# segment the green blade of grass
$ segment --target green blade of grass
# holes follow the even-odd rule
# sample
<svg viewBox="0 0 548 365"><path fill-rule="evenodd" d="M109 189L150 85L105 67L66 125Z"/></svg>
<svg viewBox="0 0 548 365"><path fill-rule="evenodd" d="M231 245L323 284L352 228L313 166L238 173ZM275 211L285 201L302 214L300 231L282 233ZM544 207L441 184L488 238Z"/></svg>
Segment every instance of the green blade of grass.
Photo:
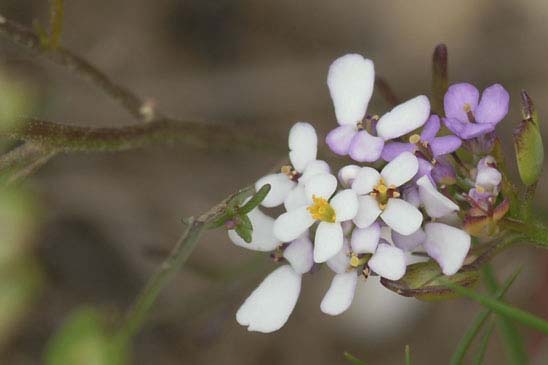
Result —
<svg viewBox="0 0 548 365"><path fill-rule="evenodd" d="M495 322L491 322L489 326L487 328L484 335L481 340L480 346L476 355L474 359L474 365L482 365L484 361L485 354L489 343L489 340L492 334L495 327Z"/></svg>
<svg viewBox="0 0 548 365"><path fill-rule="evenodd" d="M411 360L410 347L411 346L407 345L405 347L405 365L411 365Z"/></svg>
<svg viewBox="0 0 548 365"><path fill-rule="evenodd" d="M366 365L366 363L353 355L346 351L343 353L343 357L350 362L355 365Z"/></svg>
<svg viewBox="0 0 548 365"><path fill-rule="evenodd" d="M524 365L528 364L528 358L522 338L515 324L515 323L504 317L500 316L497 319L498 329L500 332L504 344L504 348L510 364L515 365ZM482 274L487 287L490 292L494 292L497 291L499 286L496 278L490 265L485 265L482 269Z"/></svg>
<svg viewBox="0 0 548 365"><path fill-rule="evenodd" d="M457 365L461 364L470 346L477 335L492 312L489 308L479 313L473 321L471 326L458 343L457 348L450 361L450 365ZM497 299L501 299L512 285L519 274L521 270L517 270L506 280L502 287L496 292L495 297Z"/></svg>
<svg viewBox="0 0 548 365"><path fill-rule="evenodd" d="M474 291L452 283L446 280L444 284L451 289L455 291L462 296L466 297L475 301L492 310L493 312L539 331L545 334L548 334L548 322L543 319L528 312L507 304L499 300L497 300L485 295L477 293Z"/></svg>

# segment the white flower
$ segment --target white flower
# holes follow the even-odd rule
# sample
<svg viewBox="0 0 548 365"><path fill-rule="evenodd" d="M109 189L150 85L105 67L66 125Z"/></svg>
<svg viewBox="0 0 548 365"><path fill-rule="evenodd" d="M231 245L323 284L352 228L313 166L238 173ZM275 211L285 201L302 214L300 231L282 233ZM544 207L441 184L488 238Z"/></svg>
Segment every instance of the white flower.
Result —
<svg viewBox="0 0 548 365"><path fill-rule="evenodd" d="M413 178L418 170L418 160L412 153L404 152L387 164L380 173L370 167L363 167L353 181L352 188L359 196L359 207L358 212L354 218L354 223L361 228L367 227L374 223L379 216L391 228L400 234L407 235L414 233L421 225L423 217L420 211L413 205L400 198L401 194L398 188Z"/></svg>
<svg viewBox="0 0 548 365"><path fill-rule="evenodd" d="M328 73L327 82L335 110L336 118L339 125L327 135L326 142L333 152L339 155L348 155L353 159L360 162L372 162L378 160L381 155L385 141L400 137L422 126L430 116L430 103L426 96L420 95L397 106L380 118L376 116L364 118L374 87L375 74L373 62L358 54L347 54L335 60L331 65Z"/></svg>
<svg viewBox="0 0 548 365"><path fill-rule="evenodd" d="M426 175L417 180L418 189L421 202L430 218L440 218L445 217L459 210L459 206L437 190L431 181Z"/></svg>
<svg viewBox="0 0 548 365"><path fill-rule="evenodd" d="M319 174L310 178L305 184L305 194L308 202L279 216L274 223L274 234L281 242L290 242L298 237L317 221L321 222L317 227L314 244L314 262L324 262L338 253L343 245L343 229L340 223L353 219L358 210L358 202L356 193L350 189L342 190L330 199L337 187L337 180L332 174Z"/></svg>
<svg viewBox="0 0 548 365"><path fill-rule="evenodd" d="M269 333L278 330L286 323L296 304L301 290L302 274L311 270L313 263L313 248L311 242L306 235L292 242L284 251L284 258L290 263L278 268L268 275L243 303L237 312L236 317L238 323L244 326L248 326L248 330Z"/></svg>
<svg viewBox="0 0 548 365"><path fill-rule="evenodd" d="M280 173L272 174L263 177L257 181L255 185L257 190L267 184L271 184L271 190L261 204L266 207L275 207L283 203L288 211L306 203L303 183L313 176L319 173L329 173L330 169L326 162L320 160L316 160L317 152L317 136L314 127L308 123L302 122L298 122L291 129L289 133L289 156L292 166L284 166Z"/></svg>
<svg viewBox="0 0 548 365"><path fill-rule="evenodd" d="M469 234L462 230L442 223L427 223L425 227L426 238L423 246L430 257L437 261L445 275L454 275L462 266L470 248L471 239Z"/></svg>
<svg viewBox="0 0 548 365"><path fill-rule="evenodd" d="M406 260L404 252L400 249L384 241L379 241L380 235L380 227L377 223L366 229L355 229L352 235L351 247L345 242L341 251L327 262L328 265L335 274L330 286L321 303L320 307L323 312L330 315L339 315L349 308L354 297L357 284L358 276L366 260L359 254L368 253L373 254L366 263L368 267L382 277L392 280L399 280L406 272Z"/></svg>

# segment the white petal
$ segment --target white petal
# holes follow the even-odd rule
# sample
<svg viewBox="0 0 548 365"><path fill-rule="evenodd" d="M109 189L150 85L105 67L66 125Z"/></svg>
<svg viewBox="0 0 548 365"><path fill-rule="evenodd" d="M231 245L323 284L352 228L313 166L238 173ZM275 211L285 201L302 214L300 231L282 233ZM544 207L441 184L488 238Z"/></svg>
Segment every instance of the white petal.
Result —
<svg viewBox="0 0 548 365"><path fill-rule="evenodd" d="M381 230L379 223L375 223L370 226L366 228L356 228L353 232L351 238L351 242L352 252L359 254L362 253L375 253L380 238Z"/></svg>
<svg viewBox="0 0 548 365"><path fill-rule="evenodd" d="M313 245L311 241L308 237L308 235L305 235L291 242L289 246L284 250L283 254L285 259L290 263L293 268L298 274L302 274L306 273L310 271L314 263L313 258Z"/></svg>
<svg viewBox="0 0 548 365"><path fill-rule="evenodd" d="M351 189L346 189L339 192L330 200L330 204L334 210L336 215L336 221L339 222L347 221L352 219L356 216L358 209L358 197L355 191Z"/></svg>
<svg viewBox="0 0 548 365"><path fill-rule="evenodd" d="M281 242L289 242L295 240L305 232L315 221L311 216L306 206L305 206L286 212L278 217L274 223L274 234Z"/></svg>
<svg viewBox="0 0 548 365"><path fill-rule="evenodd" d="M453 275L462 267L464 260L470 248L471 238L465 231L447 225L442 223L429 223L425 225L426 240L423 245L429 256L438 262L442 270L445 275Z"/></svg>
<svg viewBox="0 0 548 365"><path fill-rule="evenodd" d="M401 249L406 252L412 251L414 250L425 241L425 231L420 227L417 231L409 235L402 235L396 232L397 231L392 231L392 241L395 245Z"/></svg>
<svg viewBox="0 0 548 365"><path fill-rule="evenodd" d="M430 104L428 99L425 95L420 95L397 106L381 117L376 126L378 136L379 136L386 140L397 138L414 130L422 126L426 121L430 114Z"/></svg>
<svg viewBox="0 0 548 365"><path fill-rule="evenodd" d="M436 189L428 177L426 175L417 180L417 184L419 187L419 194L422 202L428 215L433 218L441 218L459 210L459 206Z"/></svg>
<svg viewBox="0 0 548 365"><path fill-rule="evenodd" d="M234 230L229 230L228 235L231 241L236 245L247 249L266 252L274 250L279 245L280 241L275 237L273 232L274 220L272 217L266 215L257 208L254 208L248 215L253 227L252 240L250 243L246 243Z"/></svg>
<svg viewBox="0 0 548 365"><path fill-rule="evenodd" d="M343 245L342 249L334 256L327 261L326 262L327 266L333 271L338 274L347 272L347 270L350 266L350 247L347 239L345 239Z"/></svg>
<svg viewBox="0 0 548 365"><path fill-rule="evenodd" d="M302 175L299 179L299 183L306 183L313 176L320 174L330 174L330 167L325 161L321 160L315 160L308 163L308 164L302 173Z"/></svg>
<svg viewBox="0 0 548 365"><path fill-rule="evenodd" d="M392 280L399 280L405 275L406 267L406 260L404 252L398 248L385 243L379 244L375 253L368 262L368 266L376 273L382 277Z"/></svg>
<svg viewBox="0 0 548 365"><path fill-rule="evenodd" d="M355 271L350 271L352 272L338 274L334 276L331 285L323 299L320 306L322 312L333 316L341 314L349 308L353 300L358 278L358 277Z"/></svg>
<svg viewBox="0 0 548 365"><path fill-rule="evenodd" d="M409 152L403 152L386 165L381 172L381 175L388 187L392 185L398 187L411 180L418 172L419 164L417 157Z"/></svg>
<svg viewBox="0 0 548 365"><path fill-rule="evenodd" d="M489 191L493 191L500 184L502 180L502 176L500 172L496 169L491 167L486 167L482 168L478 168L475 182L477 186L482 186L485 190Z"/></svg>
<svg viewBox="0 0 548 365"><path fill-rule="evenodd" d="M301 173L310 162L316 160L317 150L317 136L314 127L308 123L299 122L292 127L289 133L289 150L290 148L289 156L292 166Z"/></svg>
<svg viewBox="0 0 548 365"><path fill-rule="evenodd" d="M340 169L338 173L338 178L341 185L345 188L347 188L351 186L358 173L361 169L361 167L356 165L347 165Z"/></svg>
<svg viewBox="0 0 548 365"><path fill-rule="evenodd" d="M314 244L314 261L318 263L324 262L335 256L340 251L343 246L343 231L340 223L319 222L321 223L317 227Z"/></svg>
<svg viewBox="0 0 548 365"><path fill-rule="evenodd" d="M295 187L291 190L284 201L284 206L287 212L299 208L303 206L308 205L308 200L305 191L304 184L300 183Z"/></svg>
<svg viewBox="0 0 548 365"><path fill-rule="evenodd" d="M334 175L328 174L318 174L311 177L309 181L305 185L305 189L306 195L310 202L312 202L312 196L320 197L325 199L329 199L336 189L337 185L337 180Z"/></svg>
<svg viewBox="0 0 548 365"><path fill-rule="evenodd" d="M362 195L370 193L373 189L379 182L381 177L378 171L370 167L362 167L358 173L352 184L352 188L357 194Z"/></svg>
<svg viewBox="0 0 548 365"><path fill-rule="evenodd" d="M267 175L261 178L256 182L255 187L257 191L263 186L267 184L271 184L271 189L261 204L262 205L269 208L278 206L283 203L289 193L296 185L296 183L288 178L288 176L282 173L274 174Z"/></svg>
<svg viewBox="0 0 548 365"><path fill-rule="evenodd" d="M415 207L402 199L395 199L391 198L388 202L386 207L380 216L387 225L397 232L403 235L410 235L418 230L422 223L423 217L421 212Z"/></svg>
<svg viewBox="0 0 548 365"><path fill-rule="evenodd" d="M357 54L348 54L339 58L332 63L329 69L327 81L331 97L333 102L338 123L342 125L347 124L354 124L362 120L365 115L374 87L374 66L372 61Z"/></svg>
<svg viewBox="0 0 548 365"><path fill-rule="evenodd" d="M366 195L358 197L358 211L356 215L353 220L357 227L362 228L368 227L375 222L375 221L382 212L378 205L377 200L373 197L369 195Z"/></svg>
<svg viewBox="0 0 548 365"><path fill-rule="evenodd" d="M269 333L280 329L287 321L294 308L299 296L301 288L301 275L297 274L289 265L284 265L274 271L266 277L263 281L251 294L245 301L239 309L236 315L237 322L244 326L248 326L248 330Z"/></svg>

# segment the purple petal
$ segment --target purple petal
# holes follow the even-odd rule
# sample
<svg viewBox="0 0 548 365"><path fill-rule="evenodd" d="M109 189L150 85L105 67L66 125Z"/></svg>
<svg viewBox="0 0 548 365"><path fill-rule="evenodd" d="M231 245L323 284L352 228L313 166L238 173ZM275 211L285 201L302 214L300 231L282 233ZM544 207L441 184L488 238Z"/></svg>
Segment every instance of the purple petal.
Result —
<svg viewBox="0 0 548 365"><path fill-rule="evenodd" d="M462 140L456 136L452 135L437 137L432 140L430 145L432 152L435 157L451 153L457 150L462 144Z"/></svg>
<svg viewBox="0 0 548 365"><path fill-rule="evenodd" d="M356 133L356 127L352 125L342 125L330 131L326 137L326 143L334 153L342 156L347 155L350 147L351 142Z"/></svg>
<svg viewBox="0 0 548 365"><path fill-rule="evenodd" d="M382 138L373 136L366 131L362 130L355 135L352 140L349 149L349 156L354 160L360 162L372 162L378 160L380 156L383 149L384 144L384 140Z"/></svg>
<svg viewBox="0 0 548 365"><path fill-rule="evenodd" d="M416 180L425 175L426 175L430 177L430 173L433 168L433 166L430 162L425 160L422 158L418 158L419 166L418 172L416 176L415 175L415 180Z"/></svg>
<svg viewBox="0 0 548 365"><path fill-rule="evenodd" d="M478 123L487 123L495 125L501 121L507 114L509 109L509 101L510 97L508 92L499 84L494 84L483 91L481 100L475 112L475 118Z"/></svg>
<svg viewBox="0 0 548 365"><path fill-rule="evenodd" d="M454 118L463 122L468 120L467 114L464 108L467 103L473 113L478 105L479 96L479 92L476 87L468 83L458 83L450 86L444 97L444 107L445 113L448 118Z"/></svg>
<svg viewBox="0 0 548 365"><path fill-rule="evenodd" d="M405 152L415 153L416 149L415 145L410 143L396 142L385 143L381 156L384 161L391 161L402 153Z"/></svg>
<svg viewBox="0 0 548 365"><path fill-rule="evenodd" d="M430 116L430 117L424 126L421 135L421 140L424 141L431 142L432 138L433 140L440 128L440 120L438 116L434 114Z"/></svg>
<svg viewBox="0 0 548 365"><path fill-rule="evenodd" d="M452 118L444 118L443 120L448 129L450 130L460 138L465 140L477 137L481 135L485 134L494 130L494 125L482 123L476 123L462 122L456 119Z"/></svg>
<svg viewBox="0 0 548 365"><path fill-rule="evenodd" d="M431 175L436 185L451 185L456 183L456 175L454 170L452 166L446 163L437 163L431 171Z"/></svg>

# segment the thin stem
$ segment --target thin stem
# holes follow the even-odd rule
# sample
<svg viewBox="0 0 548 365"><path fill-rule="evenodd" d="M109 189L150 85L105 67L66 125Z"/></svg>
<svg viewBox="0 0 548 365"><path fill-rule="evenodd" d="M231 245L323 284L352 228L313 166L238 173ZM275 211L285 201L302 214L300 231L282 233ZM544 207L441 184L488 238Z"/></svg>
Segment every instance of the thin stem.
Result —
<svg viewBox="0 0 548 365"><path fill-rule="evenodd" d="M58 48L62 32L64 15L64 0L50 0L50 33L48 43L48 47L52 49Z"/></svg>
<svg viewBox="0 0 548 365"><path fill-rule="evenodd" d="M140 120L150 120L150 113L143 113L145 104L139 97L125 87L115 83L104 73L89 62L73 53L69 50L62 47L44 47L39 36L30 28L0 16L0 34L15 43L28 49L35 55L40 56L74 73L95 85L104 92L136 118Z"/></svg>
<svg viewBox="0 0 548 365"><path fill-rule="evenodd" d="M18 183L25 178L31 175L37 171L41 167L48 162L51 158L57 154L57 151L43 151L43 153L30 163L14 173L13 175L9 177L6 184L9 185L17 184Z"/></svg>
<svg viewBox="0 0 548 365"><path fill-rule="evenodd" d="M375 79L375 86L377 90L389 106L393 107L397 105L402 101L398 98L389 84L383 77L377 76Z"/></svg>
<svg viewBox="0 0 548 365"><path fill-rule="evenodd" d="M432 106L433 112L441 116L444 115L443 99L448 87L448 54L446 44L440 44L436 46L433 54L432 63Z"/></svg>
<svg viewBox="0 0 548 365"><path fill-rule="evenodd" d="M525 352L523 341L514 323L504 316L498 316L497 321L505 346L504 346L511 365L522 365L528 363L528 359L526 351ZM487 288L490 293L494 293L501 290L499 286L491 265L487 264L482 269L483 278Z"/></svg>
<svg viewBox="0 0 548 365"><path fill-rule="evenodd" d="M125 319L116 335L116 343L118 346L127 347L132 339L141 329L147 318L161 291L166 285L177 271L181 269L197 245L199 238L206 229L208 224L223 214L234 197L244 195L251 196L254 191L253 187L249 186L230 196L196 219L193 216L186 220L187 226L186 230L176 243L170 254L160 266L154 275L148 281L145 287L138 297L128 313Z"/></svg>
<svg viewBox="0 0 548 365"><path fill-rule="evenodd" d="M452 365L458 365L462 364L468 350L476 337L493 311L489 309L485 309L478 314L473 321L470 327L458 343L457 348L451 358L450 363ZM502 288L496 290L493 296L497 299L502 299L519 274L519 270L507 279Z"/></svg>
<svg viewBox="0 0 548 365"><path fill-rule="evenodd" d="M476 355L474 359L474 364L477 365L482 365L484 362L484 360L487 348L488 348L489 340L492 334L495 327L495 323L491 321L485 332L481 340L480 346Z"/></svg>

